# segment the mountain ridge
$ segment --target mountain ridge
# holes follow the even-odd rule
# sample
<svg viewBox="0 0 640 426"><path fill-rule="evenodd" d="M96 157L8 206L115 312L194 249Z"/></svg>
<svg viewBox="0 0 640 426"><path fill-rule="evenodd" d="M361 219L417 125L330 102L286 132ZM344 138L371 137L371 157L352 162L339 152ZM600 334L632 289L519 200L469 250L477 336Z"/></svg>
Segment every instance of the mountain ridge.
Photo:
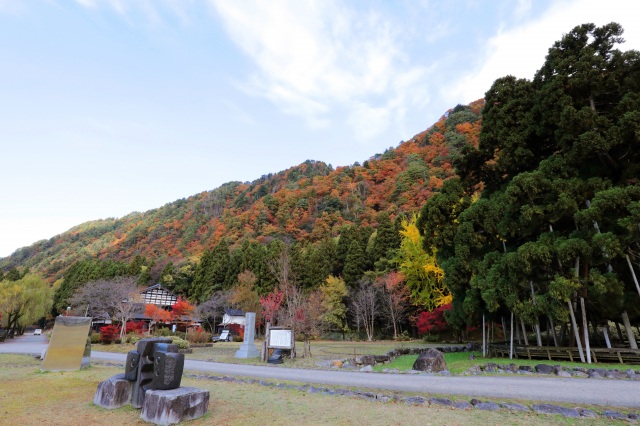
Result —
<svg viewBox="0 0 640 426"><path fill-rule="evenodd" d="M393 218L400 214L416 213L427 198L442 185L443 181L454 175L452 160L467 144L477 146L481 123L481 111L485 102L481 99L464 106L459 105L449 110L432 126L380 154L375 154L361 164L333 167L321 161L309 160L276 173L270 173L250 182L227 182L212 190L198 193L143 212L132 212L120 218L97 219L79 224L60 234L19 249L9 256L0 259L0 268L6 271L14 267L29 268L42 274L51 282L60 278L66 269L76 261L87 258L126 260L139 255L152 258L161 266L169 261L194 260L225 238L233 248L248 239L264 243L277 239L293 242L314 243L328 237L337 237L342 226L354 223L375 227L377 214L385 211Z"/></svg>

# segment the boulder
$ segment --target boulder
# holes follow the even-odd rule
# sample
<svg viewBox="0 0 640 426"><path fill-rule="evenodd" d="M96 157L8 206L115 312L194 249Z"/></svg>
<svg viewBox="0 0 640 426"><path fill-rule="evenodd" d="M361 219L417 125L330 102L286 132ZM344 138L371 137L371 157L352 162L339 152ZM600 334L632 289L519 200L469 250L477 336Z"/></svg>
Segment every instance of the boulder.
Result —
<svg viewBox="0 0 640 426"><path fill-rule="evenodd" d="M425 351L420 354L418 358L413 365L413 370L423 371L428 372L436 373L447 369L446 363L443 354L439 351L433 348Z"/></svg>
<svg viewBox="0 0 640 426"><path fill-rule="evenodd" d="M546 364L539 364L535 366L535 368L536 372L540 374L553 374L554 372L554 367L551 366Z"/></svg>
<svg viewBox="0 0 640 426"><path fill-rule="evenodd" d="M160 425L169 425L178 423L182 421L196 419L203 416L207 412L209 403L210 391L191 387L180 387L180 388L169 390L147 390L141 414L141 419L148 422Z"/></svg>
<svg viewBox="0 0 640 426"><path fill-rule="evenodd" d="M123 373L110 377L110 378L99 383L93 400L94 404L109 409L114 409L123 407L131 402L132 390L132 382L126 379L124 373Z"/></svg>
<svg viewBox="0 0 640 426"><path fill-rule="evenodd" d="M371 355L363 355L361 358L362 364L366 366L366 365L370 365L371 366L376 364L376 361L375 356Z"/></svg>

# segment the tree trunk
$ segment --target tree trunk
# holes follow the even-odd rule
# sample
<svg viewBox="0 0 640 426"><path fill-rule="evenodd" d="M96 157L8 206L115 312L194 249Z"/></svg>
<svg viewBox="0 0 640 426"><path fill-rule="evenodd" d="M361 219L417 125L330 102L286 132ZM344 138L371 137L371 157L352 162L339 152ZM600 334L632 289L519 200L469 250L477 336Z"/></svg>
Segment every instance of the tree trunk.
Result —
<svg viewBox="0 0 640 426"><path fill-rule="evenodd" d="M591 357L590 348L589 333L585 305L584 298L580 296L580 300L582 315L582 323L584 330L585 347L587 362L589 364L591 364Z"/></svg>
<svg viewBox="0 0 640 426"><path fill-rule="evenodd" d="M483 358L486 357L486 333L485 320L485 316L483 313L482 322L482 354Z"/></svg>
<svg viewBox="0 0 640 426"><path fill-rule="evenodd" d="M585 359L579 334L576 322L576 320L573 308L571 301L568 301L569 311L570 311L571 323L572 328L574 332L573 334L575 338L579 352L580 358L581 358L581 362L584 363Z"/></svg>
<svg viewBox="0 0 640 426"><path fill-rule="evenodd" d="M538 318L536 318L536 324L534 324L534 326L536 333L537 342L537 346L541 347L542 346L542 342L540 332L540 327ZM532 298L532 303L535 307L536 305L535 295L534 291L533 282L531 279L529 282L531 290Z"/></svg>
<svg viewBox="0 0 640 426"><path fill-rule="evenodd" d="M639 295L640 295L640 285L639 283L633 267L628 254L625 254L626 258L630 271L631 271L634 282Z"/></svg>
<svg viewBox="0 0 640 426"><path fill-rule="evenodd" d="M627 311L624 311L622 314L623 323L626 331L629 342L630 348L633 349L638 349L638 346L632 329L630 323Z"/></svg>
<svg viewBox="0 0 640 426"><path fill-rule="evenodd" d="M526 330L524 322L520 318L520 323L522 330L523 337L525 344L525 346L529 346L529 344Z"/></svg>
<svg viewBox="0 0 640 426"><path fill-rule="evenodd" d="M503 335L503 341L506 341L506 333L507 331L506 324L504 316L501 316Z"/></svg>
<svg viewBox="0 0 640 426"><path fill-rule="evenodd" d="M549 321L552 333L553 340L554 342L554 346L557 347L559 346L558 342L558 338L556 332L555 325L553 319L554 318L549 317Z"/></svg>
<svg viewBox="0 0 640 426"><path fill-rule="evenodd" d="M515 325L516 337L519 345L523 344L522 343L522 340L520 334L520 329L518 326L519 320L516 316L515 318Z"/></svg>
<svg viewBox="0 0 640 426"><path fill-rule="evenodd" d="M609 350L612 347L610 342L608 330L608 325L604 325L606 326L603 326L603 333L605 341L606 346Z"/></svg>
<svg viewBox="0 0 640 426"><path fill-rule="evenodd" d="M514 335L514 315L512 310L511 314L511 318L510 335L510 359L513 359L513 355Z"/></svg>
<svg viewBox="0 0 640 426"><path fill-rule="evenodd" d="M616 329L618 336L618 337L622 344L624 344L625 339L624 339L622 331L619 323L617 322L615 322Z"/></svg>
<svg viewBox="0 0 640 426"><path fill-rule="evenodd" d="M567 323L563 322L561 326L559 340L559 345L564 346L565 339L567 328Z"/></svg>

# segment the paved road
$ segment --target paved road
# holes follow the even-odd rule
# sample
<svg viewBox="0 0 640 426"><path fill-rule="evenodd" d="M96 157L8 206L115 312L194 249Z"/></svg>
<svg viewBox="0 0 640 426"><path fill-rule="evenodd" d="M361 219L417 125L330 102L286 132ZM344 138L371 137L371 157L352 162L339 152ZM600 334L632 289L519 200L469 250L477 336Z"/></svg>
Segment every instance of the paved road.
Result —
<svg viewBox="0 0 640 426"><path fill-rule="evenodd" d="M514 398L526 400L621 406L640 408L640 381L605 379L607 380L529 376L486 376L450 377L423 375L362 373L358 372L315 370L284 368L270 365L258 366L185 360L185 370L239 376L262 378L274 380L287 380L307 383L413 392L471 396L479 398ZM40 354L47 346L45 338L40 336L24 336L0 344L0 353L25 353ZM92 359L125 363L126 354L92 351Z"/></svg>

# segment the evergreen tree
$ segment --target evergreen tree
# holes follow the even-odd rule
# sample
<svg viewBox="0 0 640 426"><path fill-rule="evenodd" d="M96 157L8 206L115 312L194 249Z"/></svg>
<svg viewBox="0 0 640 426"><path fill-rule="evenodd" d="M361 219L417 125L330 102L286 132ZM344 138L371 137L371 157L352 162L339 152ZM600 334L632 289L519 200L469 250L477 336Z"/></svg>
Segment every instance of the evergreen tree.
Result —
<svg viewBox="0 0 640 426"><path fill-rule="evenodd" d="M355 288L359 280L367 269L367 261L364 249L359 240L355 239L351 241L346 257L343 272L344 281L349 288Z"/></svg>
<svg viewBox="0 0 640 426"><path fill-rule="evenodd" d="M372 260L375 270L384 272L390 269L388 261L394 257L394 251L397 247L394 246L396 239L396 232L391 221L388 213L384 212L378 216L378 226L372 252Z"/></svg>

